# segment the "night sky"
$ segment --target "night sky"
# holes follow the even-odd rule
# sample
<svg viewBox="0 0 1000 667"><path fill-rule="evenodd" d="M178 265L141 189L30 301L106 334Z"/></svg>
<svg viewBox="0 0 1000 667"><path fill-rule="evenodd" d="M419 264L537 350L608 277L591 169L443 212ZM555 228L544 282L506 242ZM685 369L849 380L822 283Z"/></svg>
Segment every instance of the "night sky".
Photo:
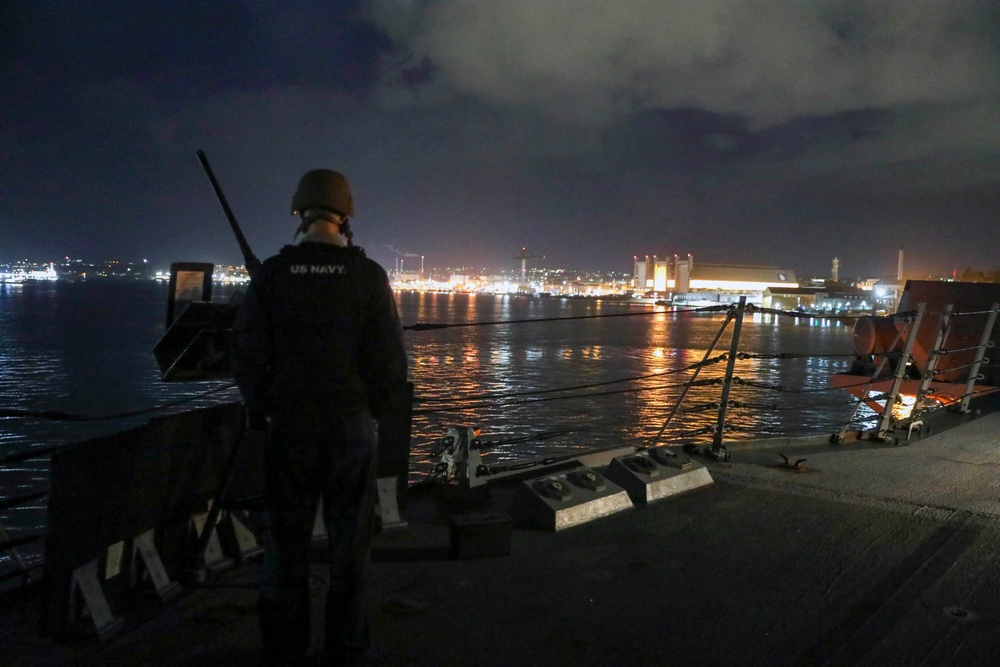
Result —
<svg viewBox="0 0 1000 667"><path fill-rule="evenodd" d="M352 181L356 200L355 241L389 270L402 258L406 268L467 266L514 269L521 246L547 257L532 267L631 271L633 255L691 253L700 262L783 266L805 275L829 275L832 258L840 258L840 276L894 276L900 245L911 275L1000 269L1000 4L994 0L737 1L733 0L454 0L283 2L250 1L74 2L0 2L0 259L148 260L165 268L172 261L240 262L240 252L195 153L204 149L256 255L266 257L294 238L290 199L299 176L315 166L339 169Z"/></svg>

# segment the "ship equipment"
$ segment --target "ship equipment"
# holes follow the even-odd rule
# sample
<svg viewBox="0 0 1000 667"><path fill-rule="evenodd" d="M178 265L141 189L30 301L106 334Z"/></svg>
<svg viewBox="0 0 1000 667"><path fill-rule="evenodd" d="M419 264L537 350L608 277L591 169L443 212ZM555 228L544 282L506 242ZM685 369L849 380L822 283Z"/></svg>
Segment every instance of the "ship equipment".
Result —
<svg viewBox="0 0 1000 667"><path fill-rule="evenodd" d="M849 372L832 375L831 386L846 389L859 398L858 409L863 403L879 416L879 424L870 434L872 439L885 440L892 431L905 427L907 438L915 430L923 430L922 415L929 410L943 407L962 413L968 412L972 397L1000 391L1000 364L993 364L986 354L1000 339L1000 329L994 327L1000 305L1000 284L927 281L907 281L895 316L858 318L854 331L855 360ZM845 438L846 427L832 439L839 442ZM937 325L927 323L933 319L924 315L938 315Z"/></svg>
<svg viewBox="0 0 1000 667"><path fill-rule="evenodd" d="M515 525L558 531L630 508L635 503L644 504L697 489L713 482L704 464L693 461L683 452L663 446L641 451L634 445L608 447L546 458L517 460L508 463L488 464L483 461L484 450L494 443L480 439L480 430L470 426L450 427L432 449L430 456L436 465L431 478L457 483L468 498L481 498L507 481L513 488L510 511ZM488 525L476 525L475 529L488 533Z"/></svg>

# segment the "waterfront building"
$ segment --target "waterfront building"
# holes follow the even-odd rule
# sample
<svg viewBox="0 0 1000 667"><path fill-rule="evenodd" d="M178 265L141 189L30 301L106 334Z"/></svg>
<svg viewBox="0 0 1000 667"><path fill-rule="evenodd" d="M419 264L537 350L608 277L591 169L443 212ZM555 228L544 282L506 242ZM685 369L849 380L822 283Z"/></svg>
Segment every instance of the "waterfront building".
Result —
<svg viewBox="0 0 1000 667"><path fill-rule="evenodd" d="M11 283L13 284L27 282L52 281L60 278L52 262L41 266L29 265L25 263L16 263L18 264L0 266L0 283Z"/></svg>
<svg viewBox="0 0 1000 667"><path fill-rule="evenodd" d="M642 258L634 257L633 288L635 296L667 300L677 304L687 304L698 305L736 302L743 295L749 303L761 304L765 290L772 288L790 289L799 287L795 272L790 269L771 266L754 266L719 264L695 264L693 256L689 254L684 257L677 256L659 258L655 255Z"/></svg>
<svg viewBox="0 0 1000 667"><path fill-rule="evenodd" d="M860 289L847 284L832 281L822 286L803 286L790 288L780 287L768 288L763 291L761 307L789 311L820 312L834 313L871 311L879 306L874 292Z"/></svg>

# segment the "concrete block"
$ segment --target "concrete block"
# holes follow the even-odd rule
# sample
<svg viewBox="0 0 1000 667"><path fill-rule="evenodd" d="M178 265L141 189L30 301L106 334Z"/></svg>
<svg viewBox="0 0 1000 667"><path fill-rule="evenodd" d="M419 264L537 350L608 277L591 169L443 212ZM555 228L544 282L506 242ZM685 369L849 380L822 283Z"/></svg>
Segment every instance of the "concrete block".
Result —
<svg viewBox="0 0 1000 667"><path fill-rule="evenodd" d="M644 504L690 491L711 484L713 480L705 466L691 459L683 452L663 446L613 459L604 473L606 477L623 488L635 504Z"/></svg>
<svg viewBox="0 0 1000 667"><path fill-rule="evenodd" d="M515 492L511 510L515 523L520 526L532 526L555 531L578 525L631 508L632 503L624 489L590 468L580 466L571 470L524 481Z"/></svg>

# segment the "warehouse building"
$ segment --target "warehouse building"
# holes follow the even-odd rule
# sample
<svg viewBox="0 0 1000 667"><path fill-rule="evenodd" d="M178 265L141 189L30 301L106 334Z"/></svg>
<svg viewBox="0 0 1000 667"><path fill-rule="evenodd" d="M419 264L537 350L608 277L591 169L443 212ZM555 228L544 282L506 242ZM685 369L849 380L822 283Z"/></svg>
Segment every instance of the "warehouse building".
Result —
<svg viewBox="0 0 1000 667"><path fill-rule="evenodd" d="M633 294L638 297L669 301L675 304L701 305L736 302L742 296L747 296L747 302L762 305L765 291L769 289L792 289L800 287L793 270L769 266L746 266L715 264L696 264L691 254L684 256L635 258L633 276Z"/></svg>

